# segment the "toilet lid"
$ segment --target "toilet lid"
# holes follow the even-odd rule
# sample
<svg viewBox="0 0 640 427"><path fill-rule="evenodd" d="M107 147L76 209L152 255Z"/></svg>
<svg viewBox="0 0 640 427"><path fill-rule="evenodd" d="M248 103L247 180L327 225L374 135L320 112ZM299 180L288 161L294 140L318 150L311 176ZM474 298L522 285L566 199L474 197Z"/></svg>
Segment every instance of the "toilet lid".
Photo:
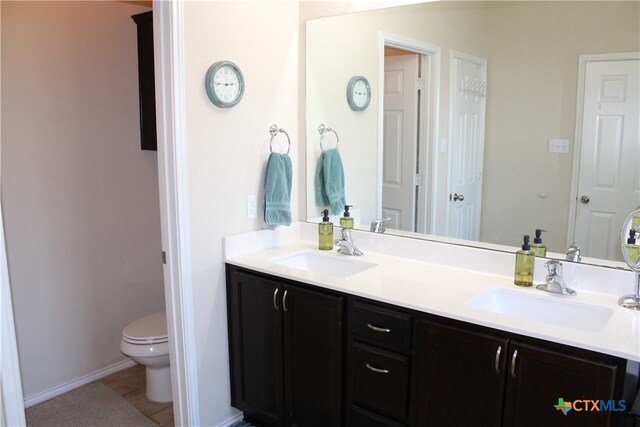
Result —
<svg viewBox="0 0 640 427"><path fill-rule="evenodd" d="M168 341L166 318L166 312L162 311L141 318L134 321L124 328L123 333L123 339L128 342L136 344L162 343Z"/></svg>

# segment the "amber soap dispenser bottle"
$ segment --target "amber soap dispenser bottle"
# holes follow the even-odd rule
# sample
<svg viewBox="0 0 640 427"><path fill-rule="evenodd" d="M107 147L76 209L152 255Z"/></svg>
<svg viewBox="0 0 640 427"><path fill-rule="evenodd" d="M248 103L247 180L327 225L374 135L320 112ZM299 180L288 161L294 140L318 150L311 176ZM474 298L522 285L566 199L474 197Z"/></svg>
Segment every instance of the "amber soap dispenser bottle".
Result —
<svg viewBox="0 0 640 427"><path fill-rule="evenodd" d="M533 277L535 262L535 254L530 249L530 235L523 235L523 244L520 251L519 249L516 253L514 281L515 286L529 287L533 285Z"/></svg>
<svg viewBox="0 0 640 427"><path fill-rule="evenodd" d="M323 216L322 221L319 225L319 246L318 246L320 250L329 250L333 249L333 223L330 222L329 211L326 209L322 211Z"/></svg>
<svg viewBox="0 0 640 427"><path fill-rule="evenodd" d="M535 236L530 250L534 253L535 256L542 257L546 256L547 247L542 243L542 232L546 232L546 230L536 229L535 232Z"/></svg>

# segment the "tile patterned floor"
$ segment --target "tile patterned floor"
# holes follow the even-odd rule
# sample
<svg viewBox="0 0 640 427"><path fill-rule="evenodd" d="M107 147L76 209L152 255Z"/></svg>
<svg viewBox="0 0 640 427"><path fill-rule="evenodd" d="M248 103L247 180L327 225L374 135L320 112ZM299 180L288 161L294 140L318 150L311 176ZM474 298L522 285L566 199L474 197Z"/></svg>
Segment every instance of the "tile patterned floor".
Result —
<svg viewBox="0 0 640 427"><path fill-rule="evenodd" d="M172 403L159 403L148 400L145 395L146 389L145 372L145 368L139 364L110 375L99 380L104 385L112 389L119 394L131 404L146 416L159 425L165 427L174 427L173 408Z"/></svg>

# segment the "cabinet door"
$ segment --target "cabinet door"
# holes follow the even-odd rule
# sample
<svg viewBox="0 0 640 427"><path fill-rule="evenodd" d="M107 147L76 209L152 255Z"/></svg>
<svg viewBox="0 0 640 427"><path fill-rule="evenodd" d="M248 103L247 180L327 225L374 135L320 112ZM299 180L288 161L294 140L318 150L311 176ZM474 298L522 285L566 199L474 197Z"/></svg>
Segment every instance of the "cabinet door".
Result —
<svg viewBox="0 0 640 427"><path fill-rule="evenodd" d="M443 326L422 321L417 329L418 384L416 408L417 426L456 426L467 427L471 425L488 427L501 425L506 363L507 340L483 334Z"/></svg>
<svg viewBox="0 0 640 427"><path fill-rule="evenodd" d="M287 405L285 417L287 426L316 427L337 427L342 425L342 361L343 345L342 322L343 298L289 286L285 286L282 304L285 322L284 326L285 356L285 398Z"/></svg>
<svg viewBox="0 0 640 427"><path fill-rule="evenodd" d="M232 404L244 412L246 417L269 426L283 426L283 381L282 316L279 304L282 293L279 283L233 270L230 276L228 291L229 307L229 331L231 339L230 358L232 373Z"/></svg>
<svg viewBox="0 0 640 427"><path fill-rule="evenodd" d="M612 425L612 417L619 412L609 411L594 411L592 403L578 402L576 407L565 414L556 408L561 398L565 402L573 402L579 400L608 400L613 398L616 374L616 366L583 359L512 341L509 356L509 366L507 392L505 403L505 426L532 427L556 425L585 427L589 426L600 427ZM517 351L516 358L512 355Z"/></svg>

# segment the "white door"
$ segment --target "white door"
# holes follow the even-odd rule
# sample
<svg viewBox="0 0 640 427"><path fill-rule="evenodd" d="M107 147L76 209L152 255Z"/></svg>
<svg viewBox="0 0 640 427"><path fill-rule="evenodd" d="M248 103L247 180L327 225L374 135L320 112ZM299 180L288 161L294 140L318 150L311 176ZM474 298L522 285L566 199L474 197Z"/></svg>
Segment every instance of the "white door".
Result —
<svg viewBox="0 0 640 427"><path fill-rule="evenodd" d="M385 56L384 101L384 126L382 188L382 216L391 219L387 227L409 231L415 231L417 147L418 137L417 133L418 125L418 96L419 54L408 54L407 55Z"/></svg>
<svg viewBox="0 0 640 427"><path fill-rule="evenodd" d="M584 255L597 258L622 260L620 245L620 230L625 217L640 204L640 129L639 125L640 109L640 60L620 60L614 61L590 62L586 63L582 132L574 240L581 248Z"/></svg>
<svg viewBox="0 0 640 427"><path fill-rule="evenodd" d="M486 60L462 53L452 51L451 62L450 124L449 191L449 198L447 206L447 236L470 240L479 240L482 186L486 89Z"/></svg>

